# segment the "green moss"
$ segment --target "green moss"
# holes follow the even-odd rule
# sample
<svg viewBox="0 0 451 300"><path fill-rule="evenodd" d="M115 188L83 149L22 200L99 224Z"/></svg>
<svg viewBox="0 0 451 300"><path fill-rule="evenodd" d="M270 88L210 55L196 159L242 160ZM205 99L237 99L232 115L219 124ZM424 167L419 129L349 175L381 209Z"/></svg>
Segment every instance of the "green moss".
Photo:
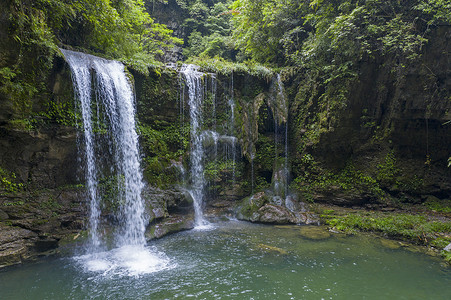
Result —
<svg viewBox="0 0 451 300"><path fill-rule="evenodd" d="M270 138L266 136L260 134L255 146L256 150L255 158L254 163L258 171L267 171L272 173L273 166L275 157L275 145L274 141Z"/></svg>
<svg viewBox="0 0 451 300"><path fill-rule="evenodd" d="M75 112L73 103L63 102L62 103L58 102L51 101L46 104L46 110L39 113L39 117L43 118L46 122L53 122L61 125L68 126L76 126L76 124L81 124L81 116ZM98 124L99 124L99 120L93 120Z"/></svg>
<svg viewBox="0 0 451 300"><path fill-rule="evenodd" d="M11 172L8 171L0 167L0 195L13 193L17 193L23 189L23 184L21 183L17 183L16 177L15 173Z"/></svg>
<svg viewBox="0 0 451 300"><path fill-rule="evenodd" d="M8 121L8 126L10 129L24 131L31 131L35 129L34 123L35 125L35 123L33 119L12 119Z"/></svg>
<svg viewBox="0 0 451 300"><path fill-rule="evenodd" d="M337 171L333 171L322 168L320 164L316 162L313 156L309 154L306 154L301 158L302 168L298 171L301 175L294 179L291 185L292 188L300 190L307 198L315 191L328 191L332 188L338 188L345 192L366 193L378 199L386 199L387 195L380 185L376 178L357 169L352 162L349 162L344 169Z"/></svg>
<svg viewBox="0 0 451 300"><path fill-rule="evenodd" d="M444 259L447 263L451 265L451 252L446 251L442 250L444 251L441 251L441 254Z"/></svg>
<svg viewBox="0 0 451 300"><path fill-rule="evenodd" d="M447 213L451 213L451 200L444 200L432 199L427 201L423 204L423 205L430 210L438 212Z"/></svg>
<svg viewBox="0 0 451 300"><path fill-rule="evenodd" d="M439 248L444 247L451 242L449 235L451 232L451 221L441 221L430 219L423 215L419 215L400 213L385 213L370 211L363 212L359 211L350 212L343 215L323 211L320 213L321 221L337 230L351 233L360 231L365 232L374 232L383 234L395 238L400 238L415 243L437 247Z"/></svg>
<svg viewBox="0 0 451 300"><path fill-rule="evenodd" d="M100 179L98 185L99 193L101 196L101 204L103 208L107 211L112 212L116 212L121 204L120 201L120 195L124 192L124 188L125 180L123 176L107 176L109 177L104 177Z"/></svg>
<svg viewBox="0 0 451 300"><path fill-rule="evenodd" d="M53 197L49 197L49 199L40 203L41 208L46 209L50 211L54 211L61 208L62 207Z"/></svg>
<svg viewBox="0 0 451 300"><path fill-rule="evenodd" d="M179 183L179 178L178 170L172 165L171 161L168 161L155 156L156 157L146 157L144 160L144 176L146 180L150 185L160 187L167 187Z"/></svg>
<svg viewBox="0 0 451 300"><path fill-rule="evenodd" d="M20 201L6 201L2 203L2 206L21 206L25 204L24 202L19 200Z"/></svg>
<svg viewBox="0 0 451 300"><path fill-rule="evenodd" d="M399 171L396 165L396 160L395 155L393 150L387 154L383 163L382 163L377 166L378 171L377 174L377 180L381 182L394 182L396 176L399 172Z"/></svg>
<svg viewBox="0 0 451 300"><path fill-rule="evenodd" d="M438 249L442 249L446 247L451 241L451 238L442 237L438 237L430 242L431 245Z"/></svg>
<svg viewBox="0 0 451 300"><path fill-rule="evenodd" d="M205 177L208 181L215 182L231 183L233 170L235 170L235 176L240 178L241 174L238 165L235 161L228 159L224 160L214 160L207 162L204 169L204 173Z"/></svg>
<svg viewBox="0 0 451 300"><path fill-rule="evenodd" d="M240 212L243 216L247 218L251 218L254 213L258 211L262 206L269 202L266 196L262 193L258 193L253 196L245 198L240 204Z"/></svg>
<svg viewBox="0 0 451 300"><path fill-rule="evenodd" d="M38 226L43 225L49 222L49 220L47 219L35 219L32 221L32 225L34 226Z"/></svg>

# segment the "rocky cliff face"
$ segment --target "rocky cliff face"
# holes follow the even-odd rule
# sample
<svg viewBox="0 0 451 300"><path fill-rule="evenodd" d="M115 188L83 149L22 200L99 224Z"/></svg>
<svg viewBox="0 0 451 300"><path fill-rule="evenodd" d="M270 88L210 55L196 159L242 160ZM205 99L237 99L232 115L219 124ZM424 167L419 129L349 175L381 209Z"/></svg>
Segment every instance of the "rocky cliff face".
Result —
<svg viewBox="0 0 451 300"><path fill-rule="evenodd" d="M336 118L320 135L317 143L308 144L305 152L298 152L297 176L302 176L307 169L312 170L312 161L306 162L313 157L318 164L314 175L330 172L343 179L343 171L352 169L368 182L360 185L361 189L350 189L346 191L335 179L325 183L326 189L319 188L310 194L314 200L350 205L385 202L380 198L392 197L408 202L420 202L424 195L432 194L442 199L449 199L451 195L450 175L451 171L447 166L447 161L451 154L451 128L449 123L451 104L449 92L451 88L451 59L451 32L448 27L438 27L430 38L429 42L423 49L422 57L413 64L394 70L390 56L360 62L358 79L350 89L346 101L341 109L328 113L328 117L332 116ZM300 141L309 131L310 126L316 125L306 121L302 128L296 131L294 141ZM370 186L387 192L389 196L370 192ZM294 118L299 117L302 104L292 111ZM316 106L311 106L310 115L319 113ZM297 143L298 149L302 147ZM306 154L313 156L302 156Z"/></svg>
<svg viewBox="0 0 451 300"><path fill-rule="evenodd" d="M216 132L225 139L232 135L237 138L235 164L231 169L231 146L216 144L213 138L205 143L206 155L211 158L219 152L227 153L221 159L206 164L207 190L207 210L213 213L235 214L235 206L241 202L238 215L249 221L276 223L315 223L314 218L304 211L300 201L316 201L350 206L357 205L384 206L399 201L414 203L422 201L431 195L439 199L449 199L451 192L451 174L446 161L451 154L450 93L451 88L450 63L450 33L448 28L438 28L435 35L424 49L420 64L408 66L398 74L388 67L388 56L360 63L359 80L353 84L343 108L329 113L334 119L325 130L317 130L316 143L304 138L317 126L302 114L321 114L317 105L304 102L298 92L304 78L301 73L282 76L289 105L288 123L289 157L291 172L290 199L283 203L272 196L273 185L279 171L285 149L276 142L284 127L284 119L277 112L272 79L262 79L247 74L215 75L215 85L206 87L205 122L203 130ZM83 182L78 165L76 115L63 113L73 111L74 102L69 69L62 59L57 59L47 86L49 98L34 105L35 117L32 127L10 122L17 117L13 108L6 98L0 98L0 162L2 181L0 196L0 266L17 262L58 247L68 238L77 241L83 229L86 212ZM189 166L189 111L186 93L177 70L167 68L144 75L131 71L135 82L140 139L143 156L143 167L147 185L145 193L151 223L148 238L160 237L168 232L192 227L192 201L183 188ZM209 74L204 80L211 83L213 77ZM235 106L232 119L231 102Z"/></svg>
<svg viewBox="0 0 451 300"><path fill-rule="evenodd" d="M83 202L83 190L79 185L77 174L77 135L74 127L59 124L47 114L39 114L43 109L39 106L35 107L36 116L33 120L33 126L28 127L18 126L10 120L15 111L3 100L0 104L3 118L0 127L0 166L2 170L2 184L0 188L0 229L1 233L0 246L0 266L21 262L23 260L56 248L66 239L71 236L77 236L83 228L83 221L85 214L85 206ZM68 103L73 107L73 99L70 76L68 70L63 61L59 60L55 65L54 73L48 87L51 97L50 101L55 104Z"/></svg>

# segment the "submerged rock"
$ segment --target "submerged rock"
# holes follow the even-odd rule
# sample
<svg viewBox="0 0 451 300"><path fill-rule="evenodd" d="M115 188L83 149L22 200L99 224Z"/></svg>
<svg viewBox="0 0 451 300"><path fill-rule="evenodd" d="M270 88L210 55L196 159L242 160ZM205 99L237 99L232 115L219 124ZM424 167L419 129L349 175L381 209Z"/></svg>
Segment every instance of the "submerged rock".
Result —
<svg viewBox="0 0 451 300"><path fill-rule="evenodd" d="M330 238L331 236L326 227L316 226L301 226L300 229L300 233L303 237L314 240L320 240Z"/></svg>
<svg viewBox="0 0 451 300"><path fill-rule="evenodd" d="M396 241L385 239L380 239L381 245L389 249L394 249L392 250L399 249L401 247L400 243Z"/></svg>
<svg viewBox="0 0 451 300"><path fill-rule="evenodd" d="M258 244L257 247L265 252L270 253L276 253L282 255L287 255L288 253L288 252L282 249L277 247L264 244Z"/></svg>

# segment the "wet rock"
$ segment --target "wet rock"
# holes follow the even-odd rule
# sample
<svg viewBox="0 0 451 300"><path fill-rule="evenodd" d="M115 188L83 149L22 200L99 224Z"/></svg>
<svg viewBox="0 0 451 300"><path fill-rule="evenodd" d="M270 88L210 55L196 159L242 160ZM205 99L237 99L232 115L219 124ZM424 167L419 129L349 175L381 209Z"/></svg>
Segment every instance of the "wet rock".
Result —
<svg viewBox="0 0 451 300"><path fill-rule="evenodd" d="M190 198L185 191L172 188L173 189L164 190L157 188L149 186L145 188L143 197L145 202L145 208L147 215L149 215L151 220L164 218L169 216L169 212L173 210L190 210L192 206Z"/></svg>
<svg viewBox="0 0 451 300"><path fill-rule="evenodd" d="M235 216L235 212L234 210L236 203L232 201L226 200L218 200L220 201L216 201L209 203L208 202L208 207L204 211L204 215L210 217L208 218L212 218L219 217L228 219L229 218Z"/></svg>
<svg viewBox="0 0 451 300"><path fill-rule="evenodd" d="M59 240L79 232L84 228L85 224L86 209L83 202L84 197L80 197L80 188L68 186L63 188L53 189L48 189L41 191L35 191L32 193L22 192L3 198L8 205L4 205L2 209L8 216L7 222L0 224L0 265L4 266L11 264L19 263L27 259L34 258L58 247L59 245ZM6 223L13 226L5 226Z"/></svg>
<svg viewBox="0 0 451 300"><path fill-rule="evenodd" d="M0 248L0 268L15 264L18 264L22 262L22 258L26 253L29 245L25 244L22 240L20 241L14 242L1 245Z"/></svg>
<svg viewBox="0 0 451 300"><path fill-rule="evenodd" d="M31 231L26 229L9 226L0 225L0 267L7 266L13 264L21 263L23 259L29 257L28 253L30 248L34 245L34 241L38 239L37 235Z"/></svg>
<svg viewBox="0 0 451 300"><path fill-rule="evenodd" d="M300 229L300 235L306 238L314 240L320 240L329 238L331 235L328 231L326 227L318 226L301 226Z"/></svg>
<svg viewBox="0 0 451 300"><path fill-rule="evenodd" d="M262 206L269 202L269 200L266 196L264 192L260 192L255 194L250 197L244 198L243 200L238 207L237 212L237 218L242 220L246 220L250 221L257 218L259 214L257 212Z"/></svg>
<svg viewBox="0 0 451 300"><path fill-rule="evenodd" d="M451 243L447 245L443 250L448 251L446 252L451 252Z"/></svg>
<svg viewBox="0 0 451 300"><path fill-rule="evenodd" d="M0 244L5 244L9 242L12 242L17 241L23 239L31 239L37 237L37 234L29 230L10 226L0 225L0 229L1 233L0 238Z"/></svg>
<svg viewBox="0 0 451 300"><path fill-rule="evenodd" d="M310 212L304 212L299 214L300 218L300 220L298 223L298 224L315 225L320 225L320 221L319 217L315 214Z"/></svg>
<svg viewBox="0 0 451 300"><path fill-rule="evenodd" d="M150 225L146 231L145 235L148 240L154 239L156 238L160 238L171 233L175 233L180 231L187 230L194 228L194 221L193 216L174 215L166 218L155 224Z"/></svg>
<svg viewBox="0 0 451 300"><path fill-rule="evenodd" d="M164 217L167 216L167 211L163 210L165 209L161 207L156 207L158 208L154 208L152 209L152 213L154 217L154 218L159 219Z"/></svg>
<svg viewBox="0 0 451 300"><path fill-rule="evenodd" d="M74 230L80 230L84 228L84 226L83 222L80 218L79 214L71 213L73 214L62 215L59 219L60 224L63 229Z"/></svg>
<svg viewBox="0 0 451 300"><path fill-rule="evenodd" d="M255 222L278 224L319 224L318 218L313 214L305 209L305 204L299 201L299 203L290 197L285 198L285 205L281 202L274 202L275 197L270 196L264 192L259 192L250 197L244 199L238 207L237 212L237 219Z"/></svg>
<svg viewBox="0 0 451 300"><path fill-rule="evenodd" d="M29 189L52 188L70 183L76 182L76 168L77 164L76 159L76 137L74 128L59 126L49 126L49 128L43 128L38 132L32 132L17 130L12 130L5 127L0 127L0 165L5 168L14 172L17 177L18 182L27 182Z"/></svg>
<svg viewBox="0 0 451 300"><path fill-rule="evenodd" d="M296 218L293 213L283 206L271 204L266 204L258 210L256 219L254 218L250 221L257 222L279 224L296 223Z"/></svg>

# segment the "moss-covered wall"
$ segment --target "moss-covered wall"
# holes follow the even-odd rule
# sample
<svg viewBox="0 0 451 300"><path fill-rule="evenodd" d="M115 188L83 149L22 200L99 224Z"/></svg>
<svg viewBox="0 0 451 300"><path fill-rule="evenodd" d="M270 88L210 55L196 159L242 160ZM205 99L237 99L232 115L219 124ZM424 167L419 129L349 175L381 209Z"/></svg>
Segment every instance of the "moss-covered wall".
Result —
<svg viewBox="0 0 451 300"><path fill-rule="evenodd" d="M385 203L394 201L419 202L424 195L431 194L443 199L451 198L451 172L447 162L451 154L451 124L447 123L451 118L451 101L449 92L451 88L450 39L449 29L439 27L424 50L419 63L396 69L390 55L360 62L358 79L350 83L344 82L347 93L345 99L321 96L331 87L319 82L312 81L307 69L292 81L286 80L291 100L291 115L293 119L292 138L295 182L293 186L301 189L306 199L331 202L349 205L372 203Z"/></svg>
<svg viewBox="0 0 451 300"><path fill-rule="evenodd" d="M274 145L273 109L269 107L273 92L269 81L251 75L238 73L233 75L207 74L203 79L204 93L202 130L216 132L221 138L216 145L207 141L205 145L205 174L209 182L207 189L208 198L225 197L235 200L250 194L252 190L252 176L256 187L268 187L271 182L274 154ZM141 138L141 143L144 153L144 172L149 184L161 187L181 184L183 180L180 167L184 168L185 172L189 172L190 121L187 88L179 73L172 69L152 70L148 75L134 73ZM235 165L233 165L232 146L228 135L237 137L235 144ZM233 122L231 103L234 104L234 117ZM254 173L253 176L251 164L254 159ZM189 176L183 178L188 181Z"/></svg>

